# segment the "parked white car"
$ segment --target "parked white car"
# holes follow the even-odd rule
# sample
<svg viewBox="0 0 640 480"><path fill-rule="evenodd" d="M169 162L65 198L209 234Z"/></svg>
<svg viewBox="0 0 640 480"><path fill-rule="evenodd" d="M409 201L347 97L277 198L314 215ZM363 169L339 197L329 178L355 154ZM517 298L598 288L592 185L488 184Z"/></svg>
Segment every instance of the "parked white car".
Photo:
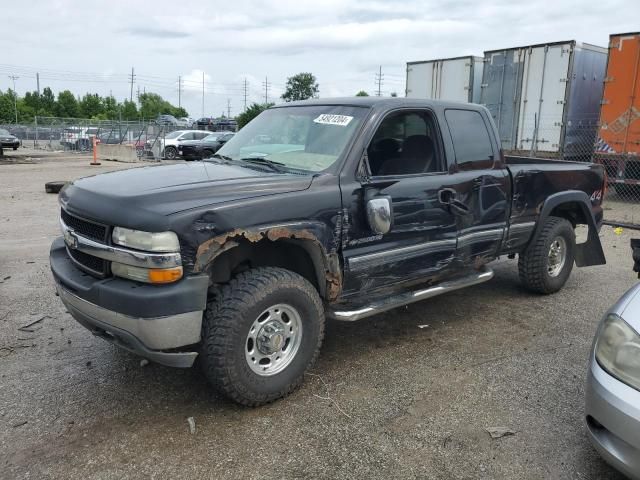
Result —
<svg viewBox="0 0 640 480"><path fill-rule="evenodd" d="M176 158L178 153L178 145L184 141L201 140L212 132L197 130L178 130L169 133L164 136L157 139L159 143L159 149L161 156L168 160L172 160ZM154 146L148 141L146 146L149 150Z"/></svg>
<svg viewBox="0 0 640 480"><path fill-rule="evenodd" d="M193 128L195 122L192 118L188 117L183 117L178 119L178 126L190 128Z"/></svg>

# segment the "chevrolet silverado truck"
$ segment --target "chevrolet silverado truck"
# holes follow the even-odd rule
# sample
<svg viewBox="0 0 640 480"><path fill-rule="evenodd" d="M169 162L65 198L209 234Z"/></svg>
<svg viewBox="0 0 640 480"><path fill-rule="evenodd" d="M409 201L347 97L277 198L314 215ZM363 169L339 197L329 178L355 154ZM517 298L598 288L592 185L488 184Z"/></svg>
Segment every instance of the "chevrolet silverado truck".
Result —
<svg viewBox="0 0 640 480"><path fill-rule="evenodd" d="M268 109L243 128L211 158L204 161L130 169L83 178L67 185L59 194L61 236L51 245L50 262L58 294L72 316L96 335L160 364L190 368L196 360L213 386L238 403L254 407L284 397L303 382L304 374L319 354L326 320L352 321L491 279L494 274L487 264L501 256L518 257L519 278L528 289L548 295L564 286L573 267L606 263L598 233L603 217L604 171L596 164L503 156L495 125L483 106L412 99L351 98L292 102ZM578 224L587 225L587 241L577 244L574 230Z"/></svg>

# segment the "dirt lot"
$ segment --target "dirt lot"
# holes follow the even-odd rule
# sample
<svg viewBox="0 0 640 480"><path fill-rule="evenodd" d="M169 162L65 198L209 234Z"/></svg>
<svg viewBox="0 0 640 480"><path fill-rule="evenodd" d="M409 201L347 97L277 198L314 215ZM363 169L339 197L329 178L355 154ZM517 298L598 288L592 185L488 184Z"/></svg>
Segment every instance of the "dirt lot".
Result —
<svg viewBox="0 0 640 480"><path fill-rule="evenodd" d="M588 352L596 324L607 307L635 282L628 240L634 232L626 230L617 236L609 226L601 231L609 263L605 266L575 270L564 291L552 296L530 295L519 286L515 261L503 260L495 263L496 277L486 284L440 297L354 324L329 323L322 355L301 389L288 398L257 410L241 408L212 393L199 372L172 369L152 364L140 366L140 359L95 338L72 320L56 297L48 265L48 246L58 234L56 196L44 194L44 181L68 179L133 166L113 163L91 168L87 157L50 155L44 157L0 162L0 330L0 478L118 479L123 478L463 478L512 479L619 478L590 447L583 428L584 382ZM484 429L495 426L510 427L517 434L493 440ZM186 417L194 417L197 431L191 435ZM42 318L28 333L18 328Z"/></svg>

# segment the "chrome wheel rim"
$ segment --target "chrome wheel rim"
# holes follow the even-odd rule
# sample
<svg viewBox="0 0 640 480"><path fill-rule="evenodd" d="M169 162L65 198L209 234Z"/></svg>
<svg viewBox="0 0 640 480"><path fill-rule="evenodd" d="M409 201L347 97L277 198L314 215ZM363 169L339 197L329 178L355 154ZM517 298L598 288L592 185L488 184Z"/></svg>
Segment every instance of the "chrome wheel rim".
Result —
<svg viewBox="0 0 640 480"><path fill-rule="evenodd" d="M551 243L548 255L548 274L552 277L557 277L560 273L565 265L567 248L566 242L564 238L559 236L554 239Z"/></svg>
<svg viewBox="0 0 640 480"><path fill-rule="evenodd" d="M245 345L245 356L247 363L252 371L261 376L271 376L279 373L285 369L294 359L300 346L302 337L302 323L300 315L295 308L287 304L276 304L263 311L250 326Z"/></svg>

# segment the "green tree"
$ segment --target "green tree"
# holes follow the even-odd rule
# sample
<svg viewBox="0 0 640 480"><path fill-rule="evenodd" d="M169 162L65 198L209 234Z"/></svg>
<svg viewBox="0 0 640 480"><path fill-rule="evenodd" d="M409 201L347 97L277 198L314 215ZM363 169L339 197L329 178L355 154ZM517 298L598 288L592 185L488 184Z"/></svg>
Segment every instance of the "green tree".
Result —
<svg viewBox="0 0 640 480"><path fill-rule="evenodd" d="M242 113L237 116L236 119L239 129L243 128L247 124L265 110L270 107L274 105L273 103L263 104L253 103Z"/></svg>
<svg viewBox="0 0 640 480"><path fill-rule="evenodd" d="M15 121L14 97L10 88L6 93L0 92L0 122L7 123Z"/></svg>
<svg viewBox="0 0 640 480"><path fill-rule="evenodd" d="M56 116L63 117L79 117L79 111L78 102L76 98L73 93L68 90L64 90L58 94L55 112Z"/></svg>
<svg viewBox="0 0 640 480"><path fill-rule="evenodd" d="M122 110L121 112L123 120L135 120L139 118L139 115L136 103L132 101L125 99L122 105Z"/></svg>
<svg viewBox="0 0 640 480"><path fill-rule="evenodd" d="M361 97L365 97L370 95L366 92L367 91L362 90L358 91L355 96Z"/></svg>
<svg viewBox="0 0 640 480"><path fill-rule="evenodd" d="M97 117L103 113L104 111L103 99L97 94L92 94L88 93L83 96L78 105L79 109L79 113L81 117L86 118L92 118Z"/></svg>
<svg viewBox="0 0 640 480"><path fill-rule="evenodd" d="M50 87L44 87L40 100L40 114L46 116L54 116L56 109L56 102L55 97Z"/></svg>
<svg viewBox="0 0 640 480"><path fill-rule="evenodd" d="M319 92L319 86L314 75L310 73L303 72L288 78L287 81L284 94L280 97L286 101L286 102L300 100L305 100L311 98L317 97Z"/></svg>
<svg viewBox="0 0 640 480"><path fill-rule="evenodd" d="M146 119L152 119L161 114L169 114L178 117L187 117L188 113L185 109L176 107L169 102L163 99L160 95L153 93L145 93L140 96L140 115Z"/></svg>
<svg viewBox="0 0 640 480"><path fill-rule="evenodd" d="M102 119L117 119L119 114L119 105L116 99L111 95L103 98L103 111L101 115Z"/></svg>
<svg viewBox="0 0 640 480"><path fill-rule="evenodd" d="M189 115L187 111L182 107L174 107L173 114L176 118L188 117Z"/></svg>

